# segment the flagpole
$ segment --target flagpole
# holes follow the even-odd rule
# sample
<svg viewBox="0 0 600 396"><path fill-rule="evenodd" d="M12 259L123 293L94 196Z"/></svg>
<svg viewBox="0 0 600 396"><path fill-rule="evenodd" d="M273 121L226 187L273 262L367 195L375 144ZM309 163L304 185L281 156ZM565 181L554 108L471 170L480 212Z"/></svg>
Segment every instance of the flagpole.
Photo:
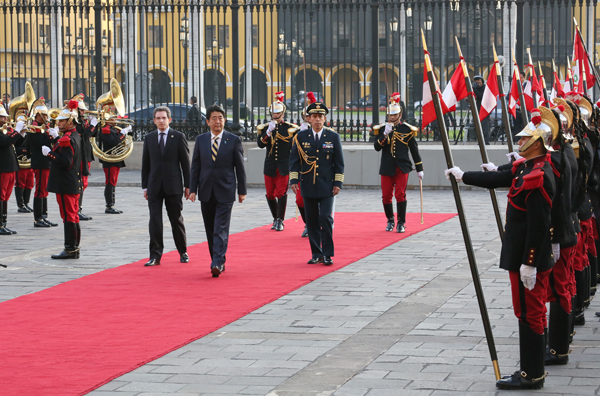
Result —
<svg viewBox="0 0 600 396"><path fill-rule="evenodd" d="M494 60L496 65L497 70L498 88L499 88L500 100L502 108L503 124L505 132L506 133L509 152L514 152L514 143L511 128L509 117L508 108L506 101L506 97L504 92L502 76L501 69L499 65L495 47L493 43Z"/></svg>
<svg viewBox="0 0 600 396"><path fill-rule="evenodd" d="M519 99L520 105L521 115L524 127L529 123L529 119L526 106L523 90L522 84L520 79L520 75L517 62L513 53L513 68L514 78L516 78L518 82L517 86L518 86Z"/></svg>
<svg viewBox="0 0 600 396"><path fill-rule="evenodd" d="M460 58L460 62L468 94L467 97L470 107L477 138L478 140L480 152L483 163L490 163L485 145L485 141L479 116L479 111L477 107L472 86L467 69L457 37L455 36L456 45ZM498 229L499 235L502 241L504 235L504 229L499 205L495 191L495 189L489 189L491 199Z"/></svg>
<svg viewBox="0 0 600 396"><path fill-rule="evenodd" d="M584 48L589 65L596 79L595 84L598 84L600 88L600 79L592 61L591 60L584 40L579 28L576 18L574 16L573 20L578 34ZM587 85L585 88L587 94Z"/></svg>
<svg viewBox="0 0 600 396"><path fill-rule="evenodd" d="M530 52L530 48L527 48L527 52L529 61L528 68L531 68L530 82L531 86L531 94L533 101L533 107L537 109L538 102L537 93L538 92L533 89L534 85L533 83L534 77L534 65L533 65L531 56ZM536 86L538 84L537 80L536 82Z"/></svg>
<svg viewBox="0 0 600 396"><path fill-rule="evenodd" d="M476 293L485 333L489 351L494 369L496 380L501 378L497 355L491 326L487 310L473 248L458 184L454 177L450 175L450 180L459 217L462 232L472 277ZM435 109L440 130L440 134L446 159L446 166L451 169L454 165L448 136L435 77L428 53L424 35L421 28L421 33L425 57L425 63L431 94Z"/></svg>
<svg viewBox="0 0 600 396"><path fill-rule="evenodd" d="M569 81L569 87L570 91L574 91L572 76L571 67L571 62L568 56L567 57L567 77L566 81ZM566 92L565 93L566 95Z"/></svg>
<svg viewBox="0 0 600 396"><path fill-rule="evenodd" d="M551 108L550 107L549 97L547 92L545 79L543 73L540 62L538 60L538 65L540 73L540 78L542 81L542 89L545 101L545 103L544 103L547 108Z"/></svg>

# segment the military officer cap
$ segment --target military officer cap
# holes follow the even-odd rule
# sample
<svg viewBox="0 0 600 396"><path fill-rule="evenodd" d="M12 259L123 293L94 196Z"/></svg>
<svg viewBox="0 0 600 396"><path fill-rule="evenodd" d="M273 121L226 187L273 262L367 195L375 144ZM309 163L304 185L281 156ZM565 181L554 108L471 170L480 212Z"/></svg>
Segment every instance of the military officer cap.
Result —
<svg viewBox="0 0 600 396"><path fill-rule="evenodd" d="M522 152L526 151L533 143L539 139L541 140L545 148L550 151L552 150L552 141L557 137L559 129L558 121L551 110L545 107L539 107L531 111L531 120L523 130L515 136L522 137L530 136L532 138L519 150Z"/></svg>
<svg viewBox="0 0 600 396"><path fill-rule="evenodd" d="M308 115L315 114L320 114L327 115L329 112L328 108L322 103L317 101L315 98L313 103L312 101L314 97L314 93L313 95L312 92L308 94L308 95L312 103L307 107L306 112ZM311 94L312 94L312 98L310 98Z"/></svg>
<svg viewBox="0 0 600 396"><path fill-rule="evenodd" d="M475 80L479 79L483 81L483 79L484 81L483 76L479 75L475 75L477 76L474 76L474 80Z"/></svg>

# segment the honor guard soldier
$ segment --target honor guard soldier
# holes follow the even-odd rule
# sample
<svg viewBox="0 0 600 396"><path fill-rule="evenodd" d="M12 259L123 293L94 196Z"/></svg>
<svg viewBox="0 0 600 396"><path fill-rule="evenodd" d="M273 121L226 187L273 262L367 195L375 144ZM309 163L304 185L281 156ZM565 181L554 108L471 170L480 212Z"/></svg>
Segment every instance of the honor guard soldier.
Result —
<svg viewBox="0 0 600 396"><path fill-rule="evenodd" d="M394 215L392 199L395 189L395 195L397 207L397 233L405 233L407 203L406 198L406 191L409 173L413 170L412 165L413 161L420 181L424 177L423 167L416 140L417 128L401 121L402 111L400 104L400 93L394 93L391 97L391 102L388 108L388 122L384 124L375 126L374 130L379 132L380 136L374 143L375 151L382 151L379 174L381 175L382 200L387 222L386 231L394 231Z"/></svg>
<svg viewBox="0 0 600 396"><path fill-rule="evenodd" d="M24 141L25 135L24 127L25 123L22 121L17 122L14 130L7 125L8 115L4 107L0 105L0 235L11 235L17 233L7 228L7 221L8 201L12 192L15 182L15 176L19 169L17 157L14 144L19 145Z"/></svg>
<svg viewBox="0 0 600 396"><path fill-rule="evenodd" d="M322 263L326 265L333 265L334 247L332 235L333 224L332 211L335 197L342 187L344 179L344 162L340 136L334 130L324 127L328 110L324 104L317 102L307 106L307 112L312 128L297 133L294 139L290 160L290 182L293 190L296 194L300 183L302 197L304 201L306 216L306 221L312 256L308 264Z"/></svg>
<svg viewBox="0 0 600 396"><path fill-rule="evenodd" d="M263 170L266 190L266 197L269 207L274 219L272 229L283 232L285 215L287 204L287 194L289 178L289 173L290 153L292 145L292 140L294 135L299 128L295 125L284 121L286 108L283 102L284 96L284 92L277 92L273 103L270 107L270 112L273 119L267 124L262 124L257 127L259 134L257 145L261 148L266 148L266 153Z"/></svg>
<svg viewBox="0 0 600 396"><path fill-rule="evenodd" d="M17 173L15 188L15 196L17 201L18 211L20 213L32 213L33 209L29 205L32 190L34 186L34 175L29 158L29 154L27 142L28 138L27 133L23 142L19 147L15 146L19 163L19 170ZM26 123L26 119L25 115L20 115L16 121L20 120ZM21 161L25 158L29 160L26 163Z"/></svg>
<svg viewBox="0 0 600 396"><path fill-rule="evenodd" d="M45 133L43 130L33 131L27 139L29 153L31 157L31 169L33 169L35 180L35 188L33 204L34 223L34 227L46 227L57 226L56 223L47 220L47 202L48 192L47 187L50 168L50 162L48 158L42 155L42 146L52 147L58 138L58 128L48 128L47 124L49 115L44 98L40 98L33 103L31 110L28 117L33 118L32 126L46 129Z"/></svg>
<svg viewBox="0 0 600 396"><path fill-rule="evenodd" d="M80 137L81 141L81 155L82 161L81 165L82 189L79 200L79 209L78 213L79 219L83 221L92 220L93 218L84 214L82 211L82 205L84 192L87 188L88 184L88 179L91 174L90 171L91 162L94 161L92 146L89 139L94 136L95 128L99 121L95 117L90 120L85 119L85 114L88 109L85 104L83 94L77 94L71 100L78 101L76 130Z"/></svg>
<svg viewBox="0 0 600 396"><path fill-rule="evenodd" d="M124 160L113 162L105 161L101 159L100 161L102 164L105 177L105 188L104 193L106 205L105 212L107 214L119 214L123 212L115 208L116 187L118 180L120 169L126 166ZM131 131L132 127L128 126L120 130L113 126L107 124L101 127L101 132L98 136L99 144L103 152L107 152L122 143L129 131Z"/></svg>
<svg viewBox="0 0 600 396"><path fill-rule="evenodd" d="M558 121L550 109L543 107L532 113L532 120L519 135L519 154L524 157L514 162L510 170L494 172L463 172L457 167L446 170L446 176L453 175L457 181L461 180L466 184L487 188L509 187L505 230L500 259L500 267L509 271L514 312L519 320L520 370L497 381L497 387L501 389L540 389L544 385L546 348L544 330L546 323L546 296L549 273L554 264L552 249L552 221L551 216L552 204L556 189L552 166L547 154L559 130Z"/></svg>
<svg viewBox="0 0 600 396"><path fill-rule="evenodd" d="M81 233L78 214L79 210L79 196L81 192L81 139L76 130L77 106L77 101L70 101L68 107L61 111L57 118L58 127L63 134L54 145L53 149L47 146L42 146L42 154L47 157L52 164L48 184L48 191L56 193L57 200L64 226L64 249L60 254L50 256L54 259L78 259L80 255L79 248Z"/></svg>

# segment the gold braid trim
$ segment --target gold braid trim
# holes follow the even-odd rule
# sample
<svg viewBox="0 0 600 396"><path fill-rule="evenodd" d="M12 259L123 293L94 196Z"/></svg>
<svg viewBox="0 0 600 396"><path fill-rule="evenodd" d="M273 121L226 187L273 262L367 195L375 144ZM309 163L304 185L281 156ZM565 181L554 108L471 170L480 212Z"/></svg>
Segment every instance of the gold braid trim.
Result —
<svg viewBox="0 0 600 396"><path fill-rule="evenodd" d="M285 136L281 135L278 131L274 136L272 133L271 138L271 148L269 152L269 156L271 156L275 145L276 140L278 140L278 139L285 142L289 142L290 139L292 139L293 135L290 135L288 129L288 136Z"/></svg>
<svg viewBox="0 0 600 396"><path fill-rule="evenodd" d="M414 136L412 132L406 133L402 133L395 131L393 132L393 136L391 139L391 150L393 154L395 147L395 142L398 141L407 146L408 146L408 143L413 136Z"/></svg>
<svg viewBox="0 0 600 396"><path fill-rule="evenodd" d="M299 143L298 139L298 135L296 134L293 139L296 144L300 159L304 161L310 168L305 172L300 171L299 173L302 174L306 174L311 172L312 170L313 174L313 184L317 183L316 182L316 163L317 157L313 156L310 156L306 154ZM314 157L314 160L309 160Z"/></svg>

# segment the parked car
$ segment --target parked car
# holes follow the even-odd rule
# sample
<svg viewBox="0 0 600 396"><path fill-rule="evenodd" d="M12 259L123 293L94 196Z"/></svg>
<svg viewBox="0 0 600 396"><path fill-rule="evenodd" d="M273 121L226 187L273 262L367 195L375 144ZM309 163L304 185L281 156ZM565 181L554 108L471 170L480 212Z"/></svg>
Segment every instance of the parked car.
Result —
<svg viewBox="0 0 600 396"><path fill-rule="evenodd" d="M287 109L292 110L298 110L304 108L305 98L305 94L301 91L293 97L287 99L283 101ZM325 100L322 94L318 92L313 92L317 101L318 101L324 104Z"/></svg>
<svg viewBox="0 0 600 396"><path fill-rule="evenodd" d="M358 101L359 107L363 108L366 107L373 107L373 104L372 95L368 95ZM385 107L387 106L387 102L386 95L379 95L379 107Z"/></svg>

